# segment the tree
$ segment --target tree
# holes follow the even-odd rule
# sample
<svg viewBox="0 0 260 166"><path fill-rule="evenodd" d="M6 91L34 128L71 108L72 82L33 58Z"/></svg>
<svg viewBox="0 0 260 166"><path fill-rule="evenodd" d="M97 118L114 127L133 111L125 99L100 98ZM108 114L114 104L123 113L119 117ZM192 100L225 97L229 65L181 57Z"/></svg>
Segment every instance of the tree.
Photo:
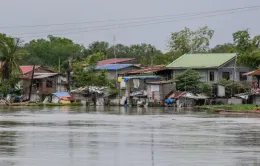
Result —
<svg viewBox="0 0 260 166"><path fill-rule="evenodd" d="M241 30L234 33L233 34L233 40L236 47L236 50L241 54L246 53L250 51L251 51L252 47L250 40L250 35L248 29L246 30Z"/></svg>
<svg viewBox="0 0 260 166"><path fill-rule="evenodd" d="M185 27L185 29L178 32L175 32L171 34L171 38L169 42L169 47L171 51L177 54L183 55L184 54L192 52L195 53L201 52L205 52L209 50L209 45L210 41L214 34L214 31L209 28L206 26L204 27L202 27L197 30L193 31L190 29Z"/></svg>
<svg viewBox="0 0 260 166"><path fill-rule="evenodd" d="M20 74L19 73L19 63L22 57L21 53L22 53L19 49L20 43L21 45L21 40L17 38L15 38L9 37L4 34L0 34L0 60L2 64L1 65L1 76L3 80L9 80L12 76Z"/></svg>
<svg viewBox="0 0 260 166"><path fill-rule="evenodd" d="M237 82L233 82L232 80L220 79L218 82L218 84L224 86L225 88L225 95L230 97L231 96L234 94L243 93L247 91L249 89L246 89L251 87L247 87L241 83Z"/></svg>
<svg viewBox="0 0 260 166"><path fill-rule="evenodd" d="M129 47L122 44L118 44L114 46L112 46L110 47L107 52L107 58L115 58L115 56L118 58L129 58L131 54L130 53Z"/></svg>
<svg viewBox="0 0 260 166"><path fill-rule="evenodd" d="M233 37L234 43L239 54L238 59L238 63L243 64L251 68L258 68L260 63L260 35L256 36L252 38L251 37L248 30L241 30L234 33L233 32Z"/></svg>
<svg viewBox="0 0 260 166"><path fill-rule="evenodd" d="M115 86L111 86L114 84L111 84L111 80L107 79L107 72L106 70L102 70L98 71L92 68L90 68L87 70L86 70L79 66L77 66L74 70L74 76L73 74L74 82L74 86L78 88L78 87L87 86L107 86L113 88L115 88ZM114 83L115 85L115 80Z"/></svg>
<svg viewBox="0 0 260 166"><path fill-rule="evenodd" d="M189 69L181 73L175 77L176 86L177 90L182 91L188 91L194 93L194 94L203 93L210 95L212 90L212 86L210 84L204 83L200 81L201 77L200 78L200 73L194 70L191 70Z"/></svg>
<svg viewBox="0 0 260 166"><path fill-rule="evenodd" d="M25 45L25 48L29 51L30 55L26 57L26 62L24 63L30 65L34 64L50 66L57 68L59 63L59 60L64 63L68 63L68 61L69 57L78 58L82 58L85 50L84 46L75 43L71 40L66 38L52 36L50 35L47 40L43 39L33 40L29 42L29 43Z"/></svg>
<svg viewBox="0 0 260 166"><path fill-rule="evenodd" d="M94 41L96 42L92 42L88 47L89 48L85 50L85 55L88 55L86 56L96 53L101 52L105 54L105 57L107 53L109 48L109 43L104 41Z"/></svg>
<svg viewBox="0 0 260 166"><path fill-rule="evenodd" d="M224 43L226 44L221 44L216 46L210 50L210 52L215 53L234 53L236 52L236 48L234 44L230 43Z"/></svg>
<svg viewBox="0 0 260 166"><path fill-rule="evenodd" d="M176 86L177 90L184 91L189 91L194 93L198 93L198 87L201 82L200 80L201 78L199 72L193 70L189 70L189 69L181 73L175 77Z"/></svg>

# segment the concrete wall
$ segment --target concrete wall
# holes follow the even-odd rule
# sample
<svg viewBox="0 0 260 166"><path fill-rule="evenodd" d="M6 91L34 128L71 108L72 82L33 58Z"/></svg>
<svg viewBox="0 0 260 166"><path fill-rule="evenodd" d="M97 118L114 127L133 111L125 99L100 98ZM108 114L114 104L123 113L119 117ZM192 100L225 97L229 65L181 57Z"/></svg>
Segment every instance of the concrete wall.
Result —
<svg viewBox="0 0 260 166"><path fill-rule="evenodd" d="M234 72L234 66L235 60L234 60L218 68L212 69L193 69L200 73L202 83L203 82L212 83L216 82L220 79L223 78L223 72L229 72L230 74L230 80L238 81L242 81L240 79L240 73L245 73L250 71L251 70L247 67L241 66L236 66ZM173 72L173 78L180 73L185 71L187 69L174 69ZM214 81L210 81L210 72L214 72ZM251 82L252 81L252 77L251 76L247 76L247 82Z"/></svg>
<svg viewBox="0 0 260 166"><path fill-rule="evenodd" d="M154 92L154 100L157 101L164 101L164 100L166 96L167 95L174 89L173 84L169 83L170 84L160 84L156 86L159 86L159 92ZM148 98L152 98L153 94L152 96L153 92L151 90L152 85L150 84L148 84L147 87L147 92Z"/></svg>
<svg viewBox="0 0 260 166"><path fill-rule="evenodd" d="M134 69L138 69L137 68L132 66L130 67L129 67L115 71L116 70L107 70L108 75L106 76L110 79L112 79L116 78L116 72L119 76L119 74L124 74Z"/></svg>
<svg viewBox="0 0 260 166"><path fill-rule="evenodd" d="M231 98L229 99L228 100L228 104L242 104L243 102L244 101L240 98Z"/></svg>
<svg viewBox="0 0 260 166"><path fill-rule="evenodd" d="M38 80L40 86L38 88L35 86L32 87L32 93L31 97L32 99L32 95L39 95L44 97L41 97L41 100L43 100L45 96L58 91L67 91L67 89L65 85L63 84L57 84L57 76L56 76L53 78L37 79L37 82ZM30 79L25 79L21 81L21 86L23 89L23 93L26 98L30 97L29 96L30 87L31 81ZM51 80L52 82L52 87L47 87L46 82L47 80ZM36 81L35 79L34 81ZM37 92L38 90L38 94Z"/></svg>
<svg viewBox="0 0 260 166"><path fill-rule="evenodd" d="M257 104L260 105L260 95L256 95L252 96L252 98L253 104Z"/></svg>

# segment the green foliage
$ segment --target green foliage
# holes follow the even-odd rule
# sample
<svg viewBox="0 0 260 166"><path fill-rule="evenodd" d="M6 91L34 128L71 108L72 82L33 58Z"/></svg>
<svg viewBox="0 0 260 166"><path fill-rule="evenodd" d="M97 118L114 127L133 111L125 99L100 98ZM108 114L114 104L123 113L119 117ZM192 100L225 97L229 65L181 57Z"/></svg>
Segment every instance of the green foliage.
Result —
<svg viewBox="0 0 260 166"><path fill-rule="evenodd" d="M251 51L252 46L250 40L250 35L248 31L249 30L241 30L239 31L238 31L234 33L233 34L233 40L237 50L240 53L245 53L249 51Z"/></svg>
<svg viewBox="0 0 260 166"><path fill-rule="evenodd" d="M251 37L248 30L241 30L234 33L233 32L233 37L234 43L239 54L238 59L238 63L243 64L251 68L259 68L260 60L260 35L256 36L252 38Z"/></svg>
<svg viewBox="0 0 260 166"><path fill-rule="evenodd" d="M200 81L201 77L200 78L200 73L194 70L187 70L177 75L175 79L176 85L177 90L182 91L187 91L191 92L195 94L202 93L209 95L211 95L212 89L212 85L205 83L204 83Z"/></svg>
<svg viewBox="0 0 260 166"><path fill-rule="evenodd" d="M225 87L225 90L226 96L232 96L234 94L243 93L247 91L248 90L246 86L241 83L237 82L233 82L232 80L221 79L217 82L220 86L221 85Z"/></svg>
<svg viewBox="0 0 260 166"><path fill-rule="evenodd" d="M193 70L187 70L183 72L176 76L175 80L176 82L176 86L177 90L184 91L190 91L194 93L197 93L198 91L198 86L201 82L200 81L200 74L197 72Z"/></svg>
<svg viewBox="0 0 260 166"><path fill-rule="evenodd" d="M4 34L0 34L0 52L1 70L1 78L4 79L9 79L14 75L15 75L19 74L20 70L19 69L19 64L23 54L25 54L26 51L23 50L19 47L21 43L20 39L9 37Z"/></svg>
<svg viewBox="0 0 260 166"><path fill-rule="evenodd" d="M12 75L11 78L2 80L0 84L0 94L6 95L7 94L9 93L7 92L14 92L18 90L20 90L15 86L19 81L18 75Z"/></svg>
<svg viewBox="0 0 260 166"><path fill-rule="evenodd" d="M89 46L88 49L85 50L85 53L88 55L96 53L100 53L100 52L104 54L106 54L109 48L109 43L104 41L94 41L96 42L92 42Z"/></svg>
<svg viewBox="0 0 260 166"><path fill-rule="evenodd" d="M100 52L96 52L98 53L94 53L90 55L86 58L86 65L93 66L97 64L97 62L102 60L106 58L105 57L104 53Z"/></svg>
<svg viewBox="0 0 260 166"><path fill-rule="evenodd" d="M224 43L226 44L221 44L216 46L210 50L210 52L215 53L234 53L236 52L236 48L234 44L230 43Z"/></svg>
<svg viewBox="0 0 260 166"><path fill-rule="evenodd" d="M85 49L82 45L76 44L71 40L66 38L56 37L52 36L48 36L47 40L43 39L33 40L26 44L25 47L29 52L30 54L25 57L24 60L23 64L31 65L33 64L51 66L55 66L57 67L59 63L59 58L61 62L66 63L69 57L79 58L83 56L84 50Z"/></svg>
<svg viewBox="0 0 260 166"><path fill-rule="evenodd" d="M205 26L206 27L202 27L197 30L193 31L190 29L185 27L185 29L178 32L175 32L171 34L171 38L169 42L169 47L174 53L184 55L182 54L193 52L193 53L200 52L207 52L209 49L209 43L211 38L213 37L214 31Z"/></svg>
<svg viewBox="0 0 260 166"><path fill-rule="evenodd" d="M202 93L206 94L210 96L212 93L212 85L211 85L207 83L200 83L198 87L199 88L199 92Z"/></svg>
<svg viewBox="0 0 260 166"><path fill-rule="evenodd" d="M253 111L255 109L256 105L252 104L237 104L233 105L206 105L206 107L213 109L225 109L237 111Z"/></svg>
<svg viewBox="0 0 260 166"><path fill-rule="evenodd" d="M106 70L97 71L92 68L88 69L89 70L84 70L83 68L79 66L80 67L76 67L74 71L73 78L74 85L76 88L84 86L107 86L113 88L115 88L115 80L112 84L112 80L107 79L107 74Z"/></svg>

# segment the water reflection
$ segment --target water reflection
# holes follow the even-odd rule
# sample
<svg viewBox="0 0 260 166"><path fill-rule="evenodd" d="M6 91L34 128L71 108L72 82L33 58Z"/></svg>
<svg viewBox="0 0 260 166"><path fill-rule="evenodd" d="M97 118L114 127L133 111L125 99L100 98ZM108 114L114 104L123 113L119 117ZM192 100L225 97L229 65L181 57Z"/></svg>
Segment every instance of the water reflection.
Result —
<svg viewBox="0 0 260 166"><path fill-rule="evenodd" d="M207 166L230 165L259 165L260 129L260 119L246 115L232 116L227 115L211 114L205 111L195 112L189 109L159 108L91 107L55 107L47 108L27 108L21 109L15 108L14 111L0 111L0 166L12 165L21 166L35 165L36 166L45 166L47 162L49 166L63 165L84 166L86 165L97 166L105 165L110 166L123 166L140 165L144 166L193 165Z"/></svg>
<svg viewBox="0 0 260 166"><path fill-rule="evenodd" d="M17 151L17 141L16 143L17 137L17 132L13 131L0 131L0 165L3 166L7 165L10 166L15 165L15 162L11 160L1 160L1 158L4 158L10 156L15 156Z"/></svg>

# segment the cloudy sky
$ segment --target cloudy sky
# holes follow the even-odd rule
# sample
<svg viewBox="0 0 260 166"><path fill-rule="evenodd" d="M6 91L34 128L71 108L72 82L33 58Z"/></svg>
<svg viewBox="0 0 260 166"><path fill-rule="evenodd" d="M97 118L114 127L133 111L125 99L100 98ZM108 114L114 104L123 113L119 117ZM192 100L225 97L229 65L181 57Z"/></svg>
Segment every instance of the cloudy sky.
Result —
<svg viewBox="0 0 260 166"><path fill-rule="evenodd" d="M259 19L260 13L260 9L246 12L241 12L228 15L220 15L195 19L179 17L178 19L172 17L182 14L203 12L260 5L260 0L167 0L0 0L1 9L0 22L0 32L20 37L26 41L36 38L42 38L50 34L67 37L86 46L93 41L104 40L112 43L114 34L116 37L116 43L130 44L139 43L149 43L154 45L163 50L167 49L166 45L171 33L187 27L194 29L206 25L215 30L215 34L211 44L213 46L220 43L232 41L232 33L237 30L249 28L252 35L260 34L260 24ZM116 24L118 28L122 25L129 28L114 29ZM63 24L54 26L35 26L38 25L51 25L53 24ZM135 18L143 18L149 17L150 20L132 19ZM122 20L114 22L111 21L105 22L107 20ZM157 18L164 15L173 15L171 16ZM65 23L80 23L81 24L64 24ZM141 25L143 26L128 27L134 25ZM142 25L154 22L154 24ZM23 26L31 26L35 27L20 27ZM128 19L123 22L122 19ZM165 22L159 24L158 22Z"/></svg>

